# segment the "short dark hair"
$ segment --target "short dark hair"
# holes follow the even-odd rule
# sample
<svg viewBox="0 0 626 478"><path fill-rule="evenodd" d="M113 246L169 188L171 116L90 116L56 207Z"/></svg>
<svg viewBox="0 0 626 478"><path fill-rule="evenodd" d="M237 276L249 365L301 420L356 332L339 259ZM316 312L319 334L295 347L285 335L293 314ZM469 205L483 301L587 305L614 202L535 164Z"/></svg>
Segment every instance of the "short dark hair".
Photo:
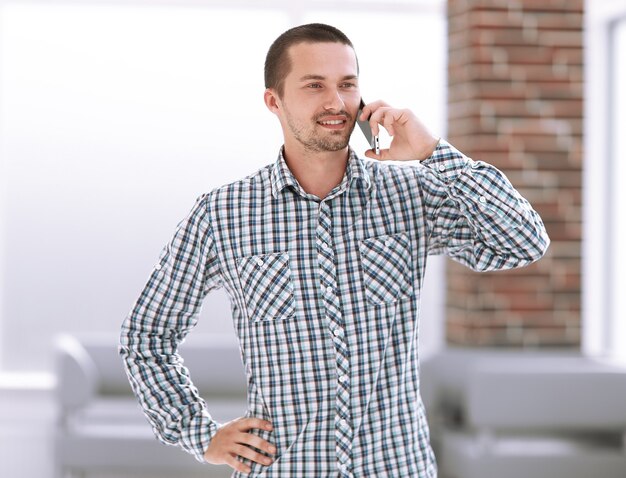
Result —
<svg viewBox="0 0 626 478"><path fill-rule="evenodd" d="M284 80L291 70L291 62L288 53L290 47L300 43L340 43L350 46L354 51L354 46L347 36L337 28L329 25L318 23L312 23L291 28L280 35L269 48L266 58L264 71L265 79L265 87L274 89L278 93L279 97L283 97L284 87ZM357 61L357 72L358 70L358 59Z"/></svg>

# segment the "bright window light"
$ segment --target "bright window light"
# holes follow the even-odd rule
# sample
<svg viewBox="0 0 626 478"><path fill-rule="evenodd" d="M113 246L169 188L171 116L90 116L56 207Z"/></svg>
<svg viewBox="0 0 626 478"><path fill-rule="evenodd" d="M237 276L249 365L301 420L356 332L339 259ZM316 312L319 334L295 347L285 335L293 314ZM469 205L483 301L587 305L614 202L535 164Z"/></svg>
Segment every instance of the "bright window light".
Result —
<svg viewBox="0 0 626 478"><path fill-rule="evenodd" d="M611 286L611 311L613 331L611 335L612 342L611 346L613 355L621 361L626 362L626 321L625 317L626 303L626 252L626 190L623 183L626 176L626 18L616 24L613 41L613 73L612 84L614 88L612 106L611 147L612 151L611 156L612 199L611 203L612 219L610 224L612 251L610 262L612 266L610 286Z"/></svg>
<svg viewBox="0 0 626 478"><path fill-rule="evenodd" d="M59 332L108 333L116 340L121 322L136 299L160 251L200 193L249 174L275 160L283 138L279 125L263 103L263 65L267 48L277 36L292 25L313 19L345 27L358 49L367 99L384 98L395 104L413 108L436 133L443 134L445 78L445 21L443 9L410 10L405 14L381 11L380 4L364 2L362 11L353 9L348 14L313 9L315 4L273 2L271 7L215 7L209 1L153 6L148 2L108 3L7 2L0 5L0 315L0 369L14 372L51 370L52 337ZM226 294L209 294L198 328L200 332L233 333ZM365 33L377 24L403 33L404 48L393 48L384 40ZM368 147L358 135L352 144L360 154ZM438 282L429 297L443 289ZM444 322L431 312L423 316Z"/></svg>

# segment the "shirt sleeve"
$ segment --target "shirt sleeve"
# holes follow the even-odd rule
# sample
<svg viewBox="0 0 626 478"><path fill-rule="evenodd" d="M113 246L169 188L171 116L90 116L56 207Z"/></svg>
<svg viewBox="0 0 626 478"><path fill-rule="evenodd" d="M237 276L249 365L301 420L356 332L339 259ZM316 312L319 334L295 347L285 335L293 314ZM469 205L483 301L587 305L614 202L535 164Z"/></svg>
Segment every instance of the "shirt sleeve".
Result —
<svg viewBox="0 0 626 478"><path fill-rule="evenodd" d="M549 246L550 241L540 216L512 185L503 173L489 164L468 158L444 140L440 141L432 155L420 163L423 168L422 185L429 229L429 254L445 253L457 261L477 271L490 271L525 266L541 258Z"/></svg>
<svg viewBox="0 0 626 478"><path fill-rule="evenodd" d="M205 200L201 196L189 214L178 226L172 239L162 251L145 287L122 326L120 340L120 351L130 383L158 439L164 443L179 446L196 457L198 461L204 462L203 454L219 425L213 420L193 383L178 351L178 346L196 323L203 299L209 291L221 285L219 268L215 253L212 229L207 218Z"/></svg>

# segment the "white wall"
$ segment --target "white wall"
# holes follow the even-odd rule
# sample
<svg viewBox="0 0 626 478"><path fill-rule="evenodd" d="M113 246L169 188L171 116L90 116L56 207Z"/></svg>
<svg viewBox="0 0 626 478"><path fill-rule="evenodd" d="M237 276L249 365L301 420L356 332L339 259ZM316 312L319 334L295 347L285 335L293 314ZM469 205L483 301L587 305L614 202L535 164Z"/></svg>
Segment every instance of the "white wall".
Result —
<svg viewBox="0 0 626 478"><path fill-rule="evenodd" d="M5 2L0 17L0 149L2 156L1 255L0 368L12 371L50 371L51 338L60 331L115 333L140 290L160 250L199 194L245 175L274 160L282 140L277 122L262 104L262 69L266 49L277 35L289 27L293 12L279 9L221 9L197 7L76 5ZM337 24L353 37L361 61L364 95L413 107L435 131L443 133L445 77L444 25L442 13L405 13L313 11L301 9L302 21L315 19ZM209 298L200 326L205 331L231 331L228 307L224 293ZM426 294L424 318L441 323L441 266L433 268L433 293ZM392 49L369 34L377 25L396 36L396 47ZM425 350L441 343L436 334L424 343ZM359 152L367 148L359 135L353 142Z"/></svg>
<svg viewBox="0 0 626 478"><path fill-rule="evenodd" d="M53 456L53 438L55 419L55 412L51 389L48 384L40 389L21 382L5 380L0 380L0 475L4 478L52 478Z"/></svg>
<svg viewBox="0 0 626 478"><path fill-rule="evenodd" d="M254 84L249 75L260 76L266 47L287 24L286 17L275 12L250 11L244 16L239 12L164 8L12 5L3 9L0 125L4 176L3 253L2 364L7 370L49 370L50 339L57 331L113 331L117 329L146 279L159 251L199 194L274 160L281 140L262 104L262 79ZM245 35L252 28L258 41L221 48L226 30L206 27L215 23L233 26L231 35ZM268 22L272 28L254 29L257 21ZM265 128L248 128L253 123L266 123Z"/></svg>

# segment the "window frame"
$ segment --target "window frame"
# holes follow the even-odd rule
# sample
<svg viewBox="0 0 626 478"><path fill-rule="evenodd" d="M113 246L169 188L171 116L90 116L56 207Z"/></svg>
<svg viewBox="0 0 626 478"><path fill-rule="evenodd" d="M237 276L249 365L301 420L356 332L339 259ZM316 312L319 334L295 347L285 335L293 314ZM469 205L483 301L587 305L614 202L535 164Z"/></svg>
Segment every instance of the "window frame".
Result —
<svg viewBox="0 0 626 478"><path fill-rule="evenodd" d="M585 103L584 126L583 199L582 286L582 325L583 329L582 350L587 355L623 360L623 356L618 358L617 341L614 335L617 314L612 308L613 298L616 291L611 281L616 265L612 259L612 252L616 246L613 236L611 217L616 213L612 199L612 172L614 160L612 149L614 130L612 122L614 105L612 100L614 69L612 60L615 52L613 43L615 27L619 21L626 21L626 6L618 0L593 1L585 0L585 50L584 59L586 79L584 93Z"/></svg>

